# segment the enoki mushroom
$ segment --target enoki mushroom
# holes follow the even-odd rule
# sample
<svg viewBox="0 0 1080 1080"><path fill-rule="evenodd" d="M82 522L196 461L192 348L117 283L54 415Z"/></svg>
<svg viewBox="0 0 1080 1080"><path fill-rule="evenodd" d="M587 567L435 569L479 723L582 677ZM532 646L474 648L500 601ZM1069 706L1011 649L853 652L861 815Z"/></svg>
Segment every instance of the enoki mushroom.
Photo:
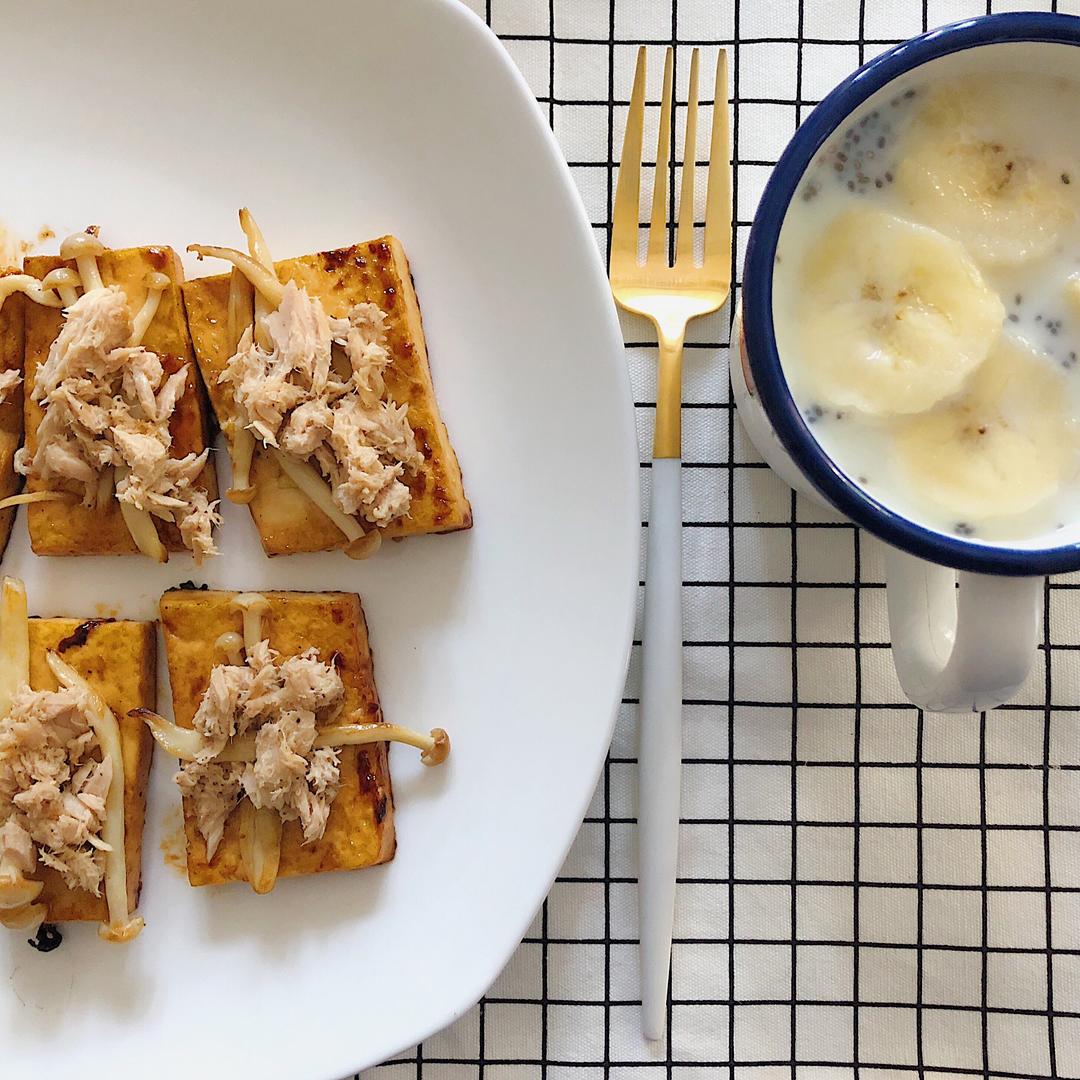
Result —
<svg viewBox="0 0 1080 1080"><path fill-rule="evenodd" d="M40 281L30 275L18 274L0 278L0 307L9 295L21 291L31 300L43 306L67 308L76 303L80 286L85 294L105 287L97 260L107 249L95 233L87 231L68 236L60 245L60 257L76 262L77 270L62 266L51 271ZM167 550L160 540L150 511L121 501L122 518L139 551L158 562L167 562ZM127 344L132 347L140 345L158 309L163 292L172 284L167 275L154 271L147 279L147 296L133 319L133 329ZM19 494L0 501L0 509L39 502L74 501L72 494L62 490L47 490ZM97 505L102 506L115 490L113 472L107 469L102 472Z"/></svg>
<svg viewBox="0 0 1080 1080"><path fill-rule="evenodd" d="M313 749L370 744L395 741L421 749L421 761L428 766L436 766L445 761L450 751L450 740L444 729L436 728L427 734L392 724L363 722L357 712L357 722L337 723L319 730L315 737ZM268 892L275 884L279 865L282 822L278 812L269 808L257 808L245 797L240 808L240 836L241 856L251 885L256 892ZM158 744L165 752L182 761L211 758L218 763L249 763L256 761L256 738L254 733L232 736L216 754L209 740L193 729L182 727L149 709L136 709L130 715L144 720ZM242 649L249 652L263 639L263 618L269 609L269 601L260 593L241 593L234 598L233 607L243 617L243 638L233 630L223 634L215 641L215 651L234 664L243 663Z"/></svg>
<svg viewBox="0 0 1080 1080"><path fill-rule="evenodd" d="M99 929L99 935L106 940L121 942L133 939L143 928L143 920L130 912L128 900L124 808L125 777L120 730L114 714L79 673L51 650L46 656L48 665L60 686L79 691L86 708L87 718L97 738L103 757L108 757L112 765L112 777L106 798L100 838L94 838L94 846L103 852L105 861L104 877L108 919ZM9 713L16 690L29 684L29 641L26 593L22 582L5 577L0 587L0 714ZM34 903L43 888L42 882L26 878L11 859L0 857L0 923L14 929L31 929L44 919L46 911L43 905Z"/></svg>
<svg viewBox="0 0 1080 1080"><path fill-rule="evenodd" d="M233 248L194 244L187 248L201 258L208 256L221 258L233 264L228 303L228 331L230 349L235 353L244 330L253 323L255 342L268 353L273 348L265 324L265 317L280 305L284 288L277 275L267 242L249 209L245 207L239 211L240 226L248 242L248 255ZM286 477L349 539L344 551L351 558L359 560L372 557L381 547L381 534L376 527L366 532L355 518L343 512L334 501L331 486L316 469L306 462L275 447L267 447ZM249 429L233 422L230 452L233 472L233 484L226 496L235 503L250 503L256 494L250 477L255 445L254 435ZM254 292L253 305L249 292L240 284L244 280Z"/></svg>

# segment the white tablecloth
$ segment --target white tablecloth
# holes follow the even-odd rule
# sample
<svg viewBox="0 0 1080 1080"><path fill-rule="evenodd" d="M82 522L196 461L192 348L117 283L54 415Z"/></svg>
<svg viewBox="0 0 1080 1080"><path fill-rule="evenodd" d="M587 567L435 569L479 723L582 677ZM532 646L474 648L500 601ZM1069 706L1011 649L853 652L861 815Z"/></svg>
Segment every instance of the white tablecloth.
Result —
<svg viewBox="0 0 1080 1080"><path fill-rule="evenodd" d="M984 716L925 715L904 703L888 653L880 547L795 497L756 459L732 414L727 373L730 308L691 326L685 378L685 772L670 1023L667 1041L649 1046L640 1037L636 949L634 758L638 687L637 648L609 761L573 851L532 929L486 999L451 1028L366 1075L364 1080L629 1080L800 1077L1080 1076L1080 601L1076 577L1053 580L1045 594L1045 647L1015 704ZM606 257L610 203L637 43L652 44L650 98L658 102L663 44L677 44L676 82L684 97L689 48L700 43L708 73L720 44L732 49L738 262L768 169L807 110L844 75L898 39L989 8L968 0L470 0L504 41L554 126ZM642 321L623 319L643 456L647 457L654 412L656 342Z"/></svg>

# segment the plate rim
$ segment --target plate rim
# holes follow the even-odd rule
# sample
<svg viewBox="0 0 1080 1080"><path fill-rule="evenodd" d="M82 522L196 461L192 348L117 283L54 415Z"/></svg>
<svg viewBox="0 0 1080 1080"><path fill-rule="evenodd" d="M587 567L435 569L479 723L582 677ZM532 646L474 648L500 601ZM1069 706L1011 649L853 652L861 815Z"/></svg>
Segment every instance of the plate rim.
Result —
<svg viewBox="0 0 1080 1080"><path fill-rule="evenodd" d="M619 669L623 672L612 691L613 699L606 718L603 750L592 769L592 780L575 816L578 824L557 853L557 859L544 876L544 886L529 907L528 914L508 949L504 950L495 970L481 979L482 986L471 988L441 1021L430 1022L416 1037L373 1059L366 1057L353 1070L354 1074L386 1061L448 1027L479 1002L517 950L531 922L549 894L577 836L605 764L616 725L632 651L640 573L639 536L635 533L627 549L631 554L626 568L627 586L622 625L619 630L623 644ZM503 71L533 109L533 123L555 164L555 169L576 220L575 229L585 238L593 254L579 270L588 271L609 299L601 308L613 357L625 358L625 341L603 263L592 239L592 226L562 150L529 84L493 29L462 0L422 0L463 20L495 56ZM640 458L628 366L623 363L623 378L618 380L623 431L626 495L641 517Z"/></svg>

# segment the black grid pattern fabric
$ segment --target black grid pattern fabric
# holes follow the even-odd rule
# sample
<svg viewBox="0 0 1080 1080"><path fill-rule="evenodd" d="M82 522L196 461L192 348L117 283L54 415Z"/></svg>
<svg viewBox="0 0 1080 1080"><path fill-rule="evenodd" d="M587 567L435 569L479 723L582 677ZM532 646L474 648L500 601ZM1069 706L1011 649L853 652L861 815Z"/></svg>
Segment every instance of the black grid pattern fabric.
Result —
<svg viewBox="0 0 1080 1080"><path fill-rule="evenodd" d="M1045 588L1042 645L1031 677L1011 705L981 716L924 713L904 701L889 656L881 550L877 542L794 495L761 462L734 417L727 369L732 307L689 328L684 381L684 796L668 1035L652 1046L640 1037L636 948L635 753L639 679L637 644L610 756L575 846L532 928L487 997L452 1027L363 1076L365 1080L665 1080L808 1078L1080 1077L1080 599L1080 575L1053 579ZM712 72L717 47L730 49L737 283L754 208L771 166L807 111L844 75L894 42L936 25L1009 5L955 0L470 0L522 69L561 142L606 261L615 173L638 43L651 44L648 122L655 132L663 45L674 44L677 97L684 104L690 48L703 46L702 72ZM623 317L647 500L657 346L644 321Z"/></svg>

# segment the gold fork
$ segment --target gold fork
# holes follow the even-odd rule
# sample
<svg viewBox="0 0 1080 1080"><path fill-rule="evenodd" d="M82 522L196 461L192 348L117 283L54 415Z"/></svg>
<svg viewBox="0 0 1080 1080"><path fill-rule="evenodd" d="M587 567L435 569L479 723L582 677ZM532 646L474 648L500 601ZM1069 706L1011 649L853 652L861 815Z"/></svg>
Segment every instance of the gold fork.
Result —
<svg viewBox="0 0 1080 1080"><path fill-rule="evenodd" d="M617 304L653 321L660 346L646 572L638 785L639 913L643 1032L649 1040L662 1037L665 1023L676 878L682 747L681 375L684 338L689 320L719 310L730 293L732 228L726 51L720 49L716 70L702 265L696 265L694 245L694 188L696 160L699 50L691 57L684 155L674 266L668 260L667 197L672 115L673 49L666 52L651 217L645 262L638 259L639 217L646 63L645 47L638 54L615 198L609 276Z"/></svg>

